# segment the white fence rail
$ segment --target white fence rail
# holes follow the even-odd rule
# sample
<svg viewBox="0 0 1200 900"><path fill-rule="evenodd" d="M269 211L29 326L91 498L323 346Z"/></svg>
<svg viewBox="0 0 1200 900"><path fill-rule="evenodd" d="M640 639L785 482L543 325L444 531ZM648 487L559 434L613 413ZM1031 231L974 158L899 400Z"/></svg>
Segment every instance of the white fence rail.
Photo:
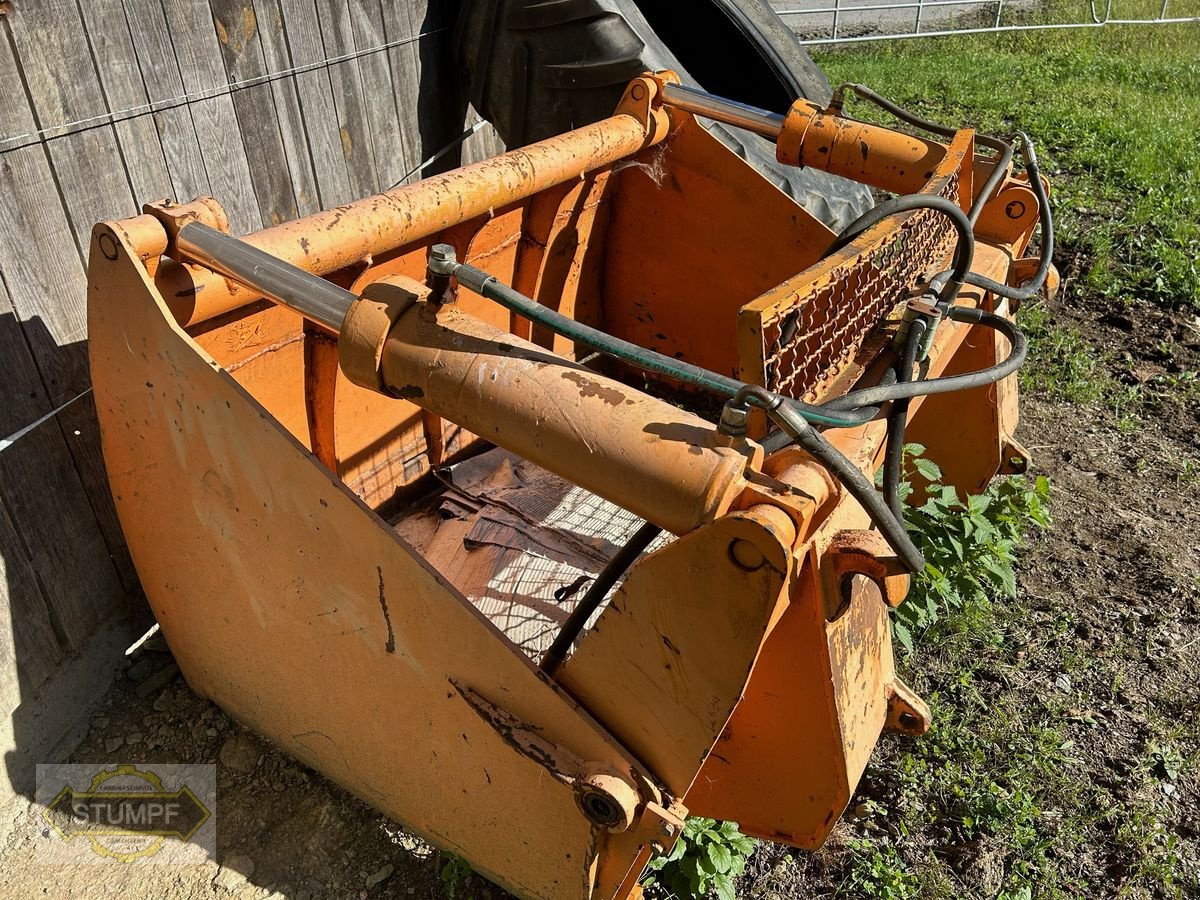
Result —
<svg viewBox="0 0 1200 900"><path fill-rule="evenodd" d="M867 0L784 0L775 4L777 13L799 33L802 43L814 45L964 34L1103 27L1111 25L1138 25L1200 23L1200 3L1187 2L1188 9L1180 9L1187 0L1164 0L1149 14L1141 13L1147 6L1140 4L1139 14L1123 14L1117 0L1091 0L1079 3L1077 15L1071 15L1071 6L1055 5L1055 18L1043 20L1030 14L1037 8L1030 0Z"/></svg>

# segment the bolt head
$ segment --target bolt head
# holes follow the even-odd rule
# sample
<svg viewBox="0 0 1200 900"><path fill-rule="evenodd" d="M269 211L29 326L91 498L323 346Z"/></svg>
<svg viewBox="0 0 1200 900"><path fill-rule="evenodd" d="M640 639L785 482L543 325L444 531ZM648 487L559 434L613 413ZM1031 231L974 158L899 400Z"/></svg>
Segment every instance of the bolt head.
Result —
<svg viewBox="0 0 1200 900"><path fill-rule="evenodd" d="M728 436L742 436L746 434L749 415L749 409L728 403L723 408L718 427L721 434Z"/></svg>

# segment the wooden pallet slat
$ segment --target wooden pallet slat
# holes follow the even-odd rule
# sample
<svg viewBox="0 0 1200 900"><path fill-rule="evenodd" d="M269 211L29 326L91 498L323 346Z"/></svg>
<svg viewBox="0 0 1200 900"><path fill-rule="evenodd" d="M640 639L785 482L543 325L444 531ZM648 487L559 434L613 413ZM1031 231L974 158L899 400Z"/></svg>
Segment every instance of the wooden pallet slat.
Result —
<svg viewBox="0 0 1200 900"><path fill-rule="evenodd" d="M308 138L308 144L316 175L320 207L329 208L344 204L355 198L350 182L328 69L323 65L325 58L313 0L282 0L280 7L282 25L293 67L317 64L316 68L296 73L295 78Z"/></svg>
<svg viewBox="0 0 1200 900"><path fill-rule="evenodd" d="M355 56L356 46L350 13L346 0L318 0L317 7L323 50L326 59L350 58L329 65L330 79L351 190L355 197L367 196L380 190L380 180L377 171L373 136L368 118L360 70L361 60Z"/></svg>
<svg viewBox="0 0 1200 900"><path fill-rule="evenodd" d="M189 103L212 193L220 198L235 234L244 234L262 228L262 218L232 99L226 90ZM227 82L219 42L207 0L172 0L165 4L171 39L186 91L190 94L226 88Z"/></svg>
<svg viewBox="0 0 1200 900"><path fill-rule="evenodd" d="M232 96L243 143L259 203L260 214L264 224L271 225L292 219L298 215L295 188L286 154L271 86L263 82L239 88ZM256 15L251 0L210 0L228 80L242 82L263 77L267 72Z"/></svg>

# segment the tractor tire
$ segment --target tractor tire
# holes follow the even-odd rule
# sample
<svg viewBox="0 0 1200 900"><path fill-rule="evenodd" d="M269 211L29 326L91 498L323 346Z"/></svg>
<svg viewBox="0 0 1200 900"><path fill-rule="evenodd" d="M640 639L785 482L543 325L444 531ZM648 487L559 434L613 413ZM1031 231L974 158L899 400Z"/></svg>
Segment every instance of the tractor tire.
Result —
<svg viewBox="0 0 1200 900"><path fill-rule="evenodd" d="M494 126L507 147L518 147L610 116L629 80L649 70L672 69L687 83L756 106L782 112L799 96L824 104L831 96L828 82L766 0L691 0L686 4L664 0L463 0L455 35L455 54L474 107ZM712 134L817 218L838 232L873 204L867 187L823 172L778 164L773 144L760 136L702 119Z"/></svg>

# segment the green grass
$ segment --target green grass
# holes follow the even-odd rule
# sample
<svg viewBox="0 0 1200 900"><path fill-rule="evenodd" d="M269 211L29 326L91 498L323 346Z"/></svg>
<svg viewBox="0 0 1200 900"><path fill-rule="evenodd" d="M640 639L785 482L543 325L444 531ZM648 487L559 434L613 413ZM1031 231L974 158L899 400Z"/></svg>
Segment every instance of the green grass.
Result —
<svg viewBox="0 0 1200 900"><path fill-rule="evenodd" d="M1101 295L1132 306L1143 302L1200 310L1200 82L1200 26L1184 25L964 36L860 45L852 49L813 53L833 82L858 81L930 118L947 123L970 123L992 134L1027 130L1039 146L1039 158L1052 183L1067 301ZM873 107L851 104L850 113L874 117Z"/></svg>
<svg viewBox="0 0 1200 900"><path fill-rule="evenodd" d="M976 597L915 638L917 669L908 675L937 712L930 733L916 741L902 741L874 765L867 792L875 798L856 819L837 895L894 899L959 897L963 886L956 872L995 870L986 895L1006 899L1181 895L1179 851L1155 804L1185 762L1173 744L1155 745L1128 772L1129 796L1122 801L1078 774L1072 731L1106 727L1073 706L1086 702L1071 689L1025 682L1025 653L1047 654L1069 684L1084 679L1095 661L1063 639L1076 625L1069 609L1049 620L1019 596L996 605ZM1044 171L1052 179L1064 287L1055 308L1071 311L1093 305L1136 311L1151 306L1192 317L1200 303L1200 26L968 36L865 45L813 53L832 81L862 82L928 118L947 123L968 123L1001 135L1024 129L1036 140ZM1022 374L1023 390L1057 402L1111 407L1119 430L1133 431L1147 402L1170 395L1178 403L1200 402L1200 374L1184 372L1137 381L1122 346L1095 347L1071 320L1035 302L1020 311L1031 340L1031 363ZM1131 862L1121 876L1101 885L1081 878L1074 857L1108 841ZM1176 479L1187 486L1200 479L1200 459L1179 458ZM871 106L850 104L849 113L886 122Z"/></svg>

